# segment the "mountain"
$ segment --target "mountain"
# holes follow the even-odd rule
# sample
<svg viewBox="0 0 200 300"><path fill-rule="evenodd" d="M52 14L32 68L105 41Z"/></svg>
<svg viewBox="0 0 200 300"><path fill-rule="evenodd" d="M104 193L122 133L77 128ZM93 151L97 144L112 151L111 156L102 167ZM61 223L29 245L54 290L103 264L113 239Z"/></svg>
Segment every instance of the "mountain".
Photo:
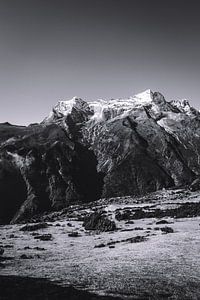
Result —
<svg viewBox="0 0 200 300"><path fill-rule="evenodd" d="M0 211L0 223L19 222L46 211L57 210L75 203L93 201L102 197L114 197L128 195L138 195L164 188L189 185L196 180L197 184L200 171L200 113L185 100L179 101L166 101L163 95L158 92L148 90L127 99L100 100L92 102L88 102L76 97L70 100L58 102L41 124L33 124L26 127L12 125L8 123L0 124L0 192L1 196Z"/></svg>

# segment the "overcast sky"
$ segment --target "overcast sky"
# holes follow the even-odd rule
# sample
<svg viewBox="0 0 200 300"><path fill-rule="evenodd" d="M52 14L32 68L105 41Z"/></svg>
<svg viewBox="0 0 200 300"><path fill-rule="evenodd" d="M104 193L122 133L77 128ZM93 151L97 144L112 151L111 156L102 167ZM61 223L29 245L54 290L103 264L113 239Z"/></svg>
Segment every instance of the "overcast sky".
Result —
<svg viewBox="0 0 200 300"><path fill-rule="evenodd" d="M198 1L186 0L182 1L176 0L159 1L155 0L22 0L0 0L0 122L8 121L12 123L23 124L40 121L48 114L52 107L59 100L66 100L76 96L89 100L104 98L126 97L150 88L154 91L159 91L165 95L166 100L188 98L193 106L200 108L199 96L200 60L200 22Z"/></svg>

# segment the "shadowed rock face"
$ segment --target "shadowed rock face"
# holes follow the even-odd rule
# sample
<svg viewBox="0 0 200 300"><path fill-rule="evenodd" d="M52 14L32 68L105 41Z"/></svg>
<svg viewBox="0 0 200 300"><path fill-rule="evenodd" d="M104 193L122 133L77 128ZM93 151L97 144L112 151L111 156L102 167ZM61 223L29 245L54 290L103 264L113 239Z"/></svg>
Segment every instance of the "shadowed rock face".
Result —
<svg viewBox="0 0 200 300"><path fill-rule="evenodd" d="M0 192L1 198L0 207L0 219L1 223L5 223L12 219L16 212L24 202L26 199L27 192L26 185L21 174L9 161L5 160L0 162Z"/></svg>
<svg viewBox="0 0 200 300"><path fill-rule="evenodd" d="M14 126L8 123L0 124L0 223L24 221L34 215L48 211L61 209L73 203L92 201L102 197L107 197L142 194L172 186L183 186L188 185L199 177L200 169L200 115L198 111L191 107L187 101L175 101L167 102L160 93L149 90L128 99L119 99L107 101L88 102L76 97L71 100L59 102L54 108L49 116L40 124L33 124L27 127L19 126Z"/></svg>
<svg viewBox="0 0 200 300"><path fill-rule="evenodd" d="M78 192L80 196L80 200L84 202L90 202L100 198L102 194L102 190L104 182L103 183L104 174L100 172L99 174L97 171L97 163L98 163L93 151L90 150L86 147L78 143L75 143L75 154L72 159L72 168L71 173L75 187Z"/></svg>
<svg viewBox="0 0 200 300"><path fill-rule="evenodd" d="M101 179L96 170L96 159L92 151L89 151L85 146L81 146L69 139L62 127L52 124L47 126L39 125L31 129L18 128L12 127L14 130L13 138L2 143L0 149L0 193L1 197L0 208L0 223L10 223L25 221L34 215L53 210L59 210L71 204L81 201L91 201L100 197L102 184ZM8 131L11 129L8 124ZM5 125L3 125L3 130L5 130Z"/></svg>

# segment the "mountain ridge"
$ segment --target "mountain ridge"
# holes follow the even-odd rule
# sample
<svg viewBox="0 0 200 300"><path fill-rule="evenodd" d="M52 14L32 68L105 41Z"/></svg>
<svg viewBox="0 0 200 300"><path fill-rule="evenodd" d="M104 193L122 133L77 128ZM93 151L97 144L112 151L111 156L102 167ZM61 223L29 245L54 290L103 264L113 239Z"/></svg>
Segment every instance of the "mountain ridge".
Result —
<svg viewBox="0 0 200 300"><path fill-rule="evenodd" d="M59 101L54 107L47 118L43 120L41 124L35 124L25 127L15 126L5 123L0 125L0 192L2 196L0 219L1 223L10 222L21 222L36 214L51 210L58 210L78 202L88 202L103 198L131 195L139 195L165 188L176 186L189 186L194 180L198 180L200 172L200 113L190 105L188 101L166 101L162 94L149 89L127 99L116 99L87 102L75 96L70 101ZM15 195L14 189L18 190L19 197Z"/></svg>
<svg viewBox="0 0 200 300"><path fill-rule="evenodd" d="M189 113L194 112L198 113L199 111L195 109L190 105L189 101L185 99L179 100L172 100L167 102L162 94L158 92L154 92L150 89L148 89L143 92L139 93L134 96L130 96L129 98L120 98L107 100L101 99L94 101L86 101L81 98L76 96L71 99L63 101L64 100L60 101L55 105L47 118L45 118L45 122L52 121L52 115L57 113L58 117L62 117L66 116L71 113L73 107L77 109L85 109L83 108L89 109L98 115L98 110L107 109L111 109L116 106L116 108L121 106L125 109L131 109L135 107L143 106L154 103L155 104L160 104L163 102L169 106L173 107L183 113ZM93 116L92 115L93 119L97 119L97 116Z"/></svg>

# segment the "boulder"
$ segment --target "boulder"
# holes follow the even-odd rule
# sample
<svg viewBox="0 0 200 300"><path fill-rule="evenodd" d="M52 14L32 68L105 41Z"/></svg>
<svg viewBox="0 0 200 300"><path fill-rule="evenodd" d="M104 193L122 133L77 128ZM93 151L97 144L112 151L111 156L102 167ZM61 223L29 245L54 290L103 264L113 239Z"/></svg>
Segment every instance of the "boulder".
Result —
<svg viewBox="0 0 200 300"><path fill-rule="evenodd" d="M100 211L101 212L96 212L86 217L85 218L83 224L85 230L96 230L104 232L111 231L113 231L117 229L114 221L109 219L105 214L104 212Z"/></svg>
<svg viewBox="0 0 200 300"><path fill-rule="evenodd" d="M38 223L36 224L27 224L19 229L21 230L19 231L33 231L41 229L44 229L48 227L48 224L46 223Z"/></svg>

